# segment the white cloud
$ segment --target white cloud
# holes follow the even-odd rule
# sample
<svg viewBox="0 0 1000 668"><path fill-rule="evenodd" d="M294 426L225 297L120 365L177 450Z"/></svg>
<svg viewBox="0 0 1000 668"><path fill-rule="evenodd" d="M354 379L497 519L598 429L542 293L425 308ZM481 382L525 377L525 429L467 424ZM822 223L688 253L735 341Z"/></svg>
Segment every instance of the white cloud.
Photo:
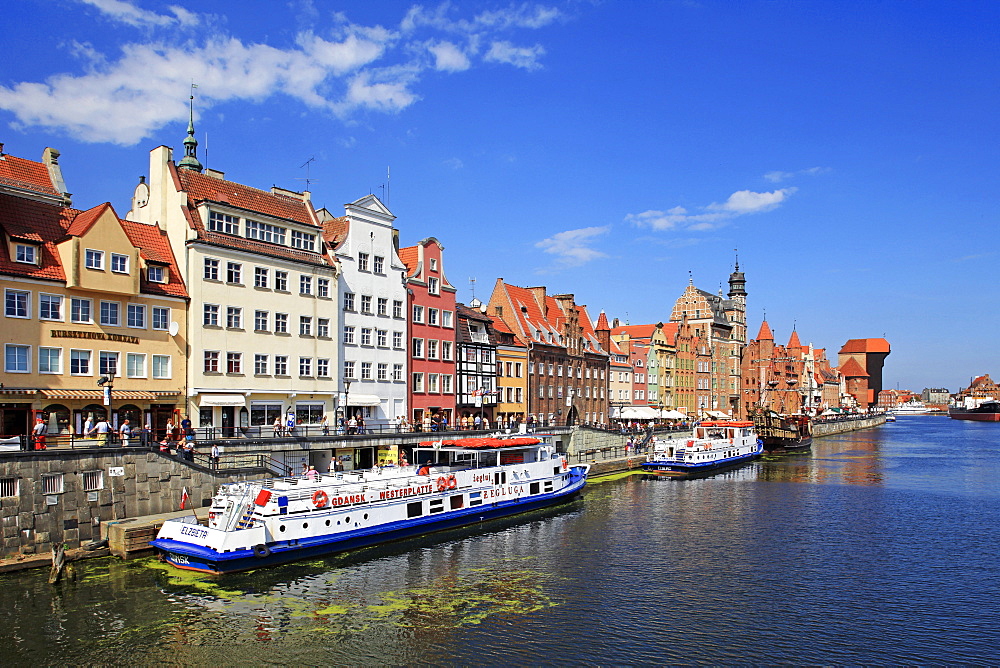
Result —
<svg viewBox="0 0 1000 668"><path fill-rule="evenodd" d="M532 47L518 47L506 41L497 41L492 43L491 47L485 55L483 60L508 64L525 69L532 70L542 66L536 61L546 52L539 44Z"/></svg>
<svg viewBox="0 0 1000 668"><path fill-rule="evenodd" d="M238 99L260 103L275 95L285 95L307 106L348 119L357 109L396 113L421 99L415 89L426 72L458 72L474 67L480 44L493 43L482 59L535 70L544 51L541 46L521 47L494 38L498 32L541 28L562 16L555 9L525 4L456 21L448 17L456 9L447 3L430 10L415 5L396 30L352 24L341 14L327 15L327 27L316 23L294 36L294 42L281 46L243 41L240 37L218 32L206 17L172 5L163 14L143 9L130 0L79 0L117 22L145 29L162 37L122 44L93 45L70 42L68 50L80 62L80 72L58 72L41 81L13 82L0 86L0 107L14 114L14 128L36 126L62 132L85 141L132 145L156 133L162 126L187 119L187 94L191 83L198 83L196 112L204 113L214 105ZM176 35L178 25L195 27L182 41ZM433 32L460 33L462 40L444 39ZM315 11L307 1L302 11Z"/></svg>
<svg viewBox="0 0 1000 668"><path fill-rule="evenodd" d="M435 58L435 69L442 71L463 71L469 69L471 65L469 58L454 43L442 41L428 46L428 49Z"/></svg>
<svg viewBox="0 0 1000 668"><path fill-rule="evenodd" d="M724 203L712 203L701 208L703 212L691 213L683 207L677 206L665 211L651 210L635 214L627 214L624 220L638 227L644 227L659 231L679 229L690 231L703 231L721 227L736 217L748 214L765 212L777 207L797 190L794 188L787 188L761 193L745 190L734 192Z"/></svg>
<svg viewBox="0 0 1000 668"><path fill-rule="evenodd" d="M607 254L589 247L596 237L606 234L610 230L609 225L599 227L590 227L564 231L536 243L535 246L550 254L557 255L559 264L565 267L572 267L579 266L598 258L607 257Z"/></svg>
<svg viewBox="0 0 1000 668"><path fill-rule="evenodd" d="M772 171L764 174L764 178L770 182L777 183L793 178L798 175L815 176L829 172L831 168L823 167L812 167L793 172L781 171Z"/></svg>

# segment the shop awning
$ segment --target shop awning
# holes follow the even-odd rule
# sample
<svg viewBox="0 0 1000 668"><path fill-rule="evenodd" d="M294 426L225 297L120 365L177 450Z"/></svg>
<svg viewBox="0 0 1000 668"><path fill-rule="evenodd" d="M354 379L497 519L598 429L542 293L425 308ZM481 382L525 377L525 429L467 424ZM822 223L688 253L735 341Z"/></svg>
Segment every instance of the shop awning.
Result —
<svg viewBox="0 0 1000 668"><path fill-rule="evenodd" d="M381 400L377 395L363 394L356 394L352 393L347 396L346 406L377 406L381 404Z"/></svg>
<svg viewBox="0 0 1000 668"><path fill-rule="evenodd" d="M665 410L661 412L661 417L665 419L684 419L688 416L676 410Z"/></svg>
<svg viewBox="0 0 1000 668"><path fill-rule="evenodd" d="M720 411L709 410L705 412L710 417L727 419L731 416L725 413Z"/></svg>
<svg viewBox="0 0 1000 668"><path fill-rule="evenodd" d="M0 394L11 395L32 395L36 394L37 390L35 389L23 389L9 388L0 389Z"/></svg>
<svg viewBox="0 0 1000 668"><path fill-rule="evenodd" d="M657 411L654 409L649 407L635 406L628 406L621 409L619 416L622 419L640 419L644 420L655 419L657 416Z"/></svg>
<svg viewBox="0 0 1000 668"><path fill-rule="evenodd" d="M222 406L226 407L235 406L244 407L246 404L246 397L242 394L229 394L227 395L201 395L199 402L199 406Z"/></svg>
<svg viewBox="0 0 1000 668"><path fill-rule="evenodd" d="M99 390L41 390L43 397L49 400L57 399L62 400L83 400L102 401L104 396L103 391ZM112 399L117 401L126 400L151 401L157 398L152 392L144 391L120 390L112 390Z"/></svg>

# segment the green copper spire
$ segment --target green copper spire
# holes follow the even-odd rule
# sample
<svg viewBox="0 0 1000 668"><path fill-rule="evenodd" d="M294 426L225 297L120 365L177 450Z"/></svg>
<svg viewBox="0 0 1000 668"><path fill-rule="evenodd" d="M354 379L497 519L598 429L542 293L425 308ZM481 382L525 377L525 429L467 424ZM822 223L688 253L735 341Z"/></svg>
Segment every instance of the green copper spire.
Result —
<svg viewBox="0 0 1000 668"><path fill-rule="evenodd" d="M187 131L188 136L184 139L183 143L185 147L185 155L178 164L179 168L194 170L200 173L203 167L196 155L198 142L195 137L195 132L193 122L193 102L194 98L193 89L189 104L190 108L189 124ZM197 86L192 83L192 89Z"/></svg>

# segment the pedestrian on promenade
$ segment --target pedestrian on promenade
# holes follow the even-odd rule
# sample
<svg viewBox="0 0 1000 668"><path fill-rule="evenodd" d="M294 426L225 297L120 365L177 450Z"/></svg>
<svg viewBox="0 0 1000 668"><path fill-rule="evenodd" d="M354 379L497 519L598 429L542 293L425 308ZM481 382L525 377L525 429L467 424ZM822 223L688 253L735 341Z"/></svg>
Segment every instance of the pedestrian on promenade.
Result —
<svg viewBox="0 0 1000 668"><path fill-rule="evenodd" d="M325 437L329 435L329 428L328 417L324 414L322 421L321 420L322 433Z"/></svg>
<svg viewBox="0 0 1000 668"><path fill-rule="evenodd" d="M220 449L217 443L212 445L210 457L211 467L218 470L220 458Z"/></svg>
<svg viewBox="0 0 1000 668"><path fill-rule="evenodd" d="M281 421L280 416L276 416L273 425L273 437L280 437L282 434L282 425Z"/></svg>
<svg viewBox="0 0 1000 668"><path fill-rule="evenodd" d="M129 447L132 434L132 428L129 419L125 419L119 429L119 434L121 441L123 447Z"/></svg>
<svg viewBox="0 0 1000 668"><path fill-rule="evenodd" d="M102 417L95 425L92 430L91 433L96 435L98 442L97 447L103 447L107 445L109 433L111 431L111 427L107 420Z"/></svg>
<svg viewBox="0 0 1000 668"><path fill-rule="evenodd" d="M93 429L94 425L94 421L91 415L88 415L87 419L84 424L83 431L83 436L86 438L92 438L91 433Z"/></svg>
<svg viewBox="0 0 1000 668"><path fill-rule="evenodd" d="M47 448L46 443L47 426L41 416L36 416L34 426L32 432L33 450L43 450Z"/></svg>

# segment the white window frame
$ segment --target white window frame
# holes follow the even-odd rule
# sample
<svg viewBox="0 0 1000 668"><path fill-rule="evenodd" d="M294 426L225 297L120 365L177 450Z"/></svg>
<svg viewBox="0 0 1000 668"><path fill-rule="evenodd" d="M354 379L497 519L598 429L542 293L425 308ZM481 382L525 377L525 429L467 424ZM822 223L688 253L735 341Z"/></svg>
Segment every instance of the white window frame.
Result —
<svg viewBox="0 0 1000 668"><path fill-rule="evenodd" d="M62 353L63 349L61 347L39 346L38 355L38 374L57 375L62 373L63 366L62 361ZM53 370L51 364L52 358L51 351L55 351L55 370ZM48 360L49 364L47 369L43 369L43 359Z"/></svg>
<svg viewBox="0 0 1000 668"><path fill-rule="evenodd" d="M61 295L45 293L39 293L39 308L38 312L40 320L53 321L64 321L64 308L65 298ZM45 315L47 310L51 312L51 304L53 301L57 304L56 310L57 316ZM49 300L49 309L46 308L46 300Z"/></svg>
<svg viewBox="0 0 1000 668"><path fill-rule="evenodd" d="M29 291L7 288L5 291L5 316L10 318L31 319L31 292ZM11 309L11 297L15 297L14 310Z"/></svg>
<svg viewBox="0 0 1000 668"><path fill-rule="evenodd" d="M103 271L104 269L104 251L93 249L85 249L85 268Z"/></svg>
<svg viewBox="0 0 1000 668"><path fill-rule="evenodd" d="M31 346L29 345L14 343L5 344L5 351L4 368L6 373L24 373L26 374L31 372ZM11 351L19 351L24 353L23 359L14 359L15 365L11 365ZM23 362L23 369L21 367Z"/></svg>
<svg viewBox="0 0 1000 668"><path fill-rule="evenodd" d="M153 354L151 357L151 366L150 371L154 379L172 379L172 355ZM157 361L166 360L166 372L159 371Z"/></svg>
<svg viewBox="0 0 1000 668"><path fill-rule="evenodd" d="M91 377L94 375L93 350L79 349L70 349L70 363L69 368L71 376ZM87 364L87 371L81 372L73 372L73 363L76 359L85 360ZM80 353L84 355L74 357L76 353Z"/></svg>
<svg viewBox="0 0 1000 668"><path fill-rule="evenodd" d="M38 258L40 254L38 247L32 244L23 244L17 243L15 247L14 261L18 263L23 263L27 264L38 265Z"/></svg>
<svg viewBox="0 0 1000 668"><path fill-rule="evenodd" d="M119 274L129 274L129 257L126 255L118 253L111 253L111 272ZM121 269L116 267L120 262L123 266Z"/></svg>
<svg viewBox="0 0 1000 668"><path fill-rule="evenodd" d="M126 356L126 368L125 372L127 378L147 378L147 353L141 353L129 352Z"/></svg>

